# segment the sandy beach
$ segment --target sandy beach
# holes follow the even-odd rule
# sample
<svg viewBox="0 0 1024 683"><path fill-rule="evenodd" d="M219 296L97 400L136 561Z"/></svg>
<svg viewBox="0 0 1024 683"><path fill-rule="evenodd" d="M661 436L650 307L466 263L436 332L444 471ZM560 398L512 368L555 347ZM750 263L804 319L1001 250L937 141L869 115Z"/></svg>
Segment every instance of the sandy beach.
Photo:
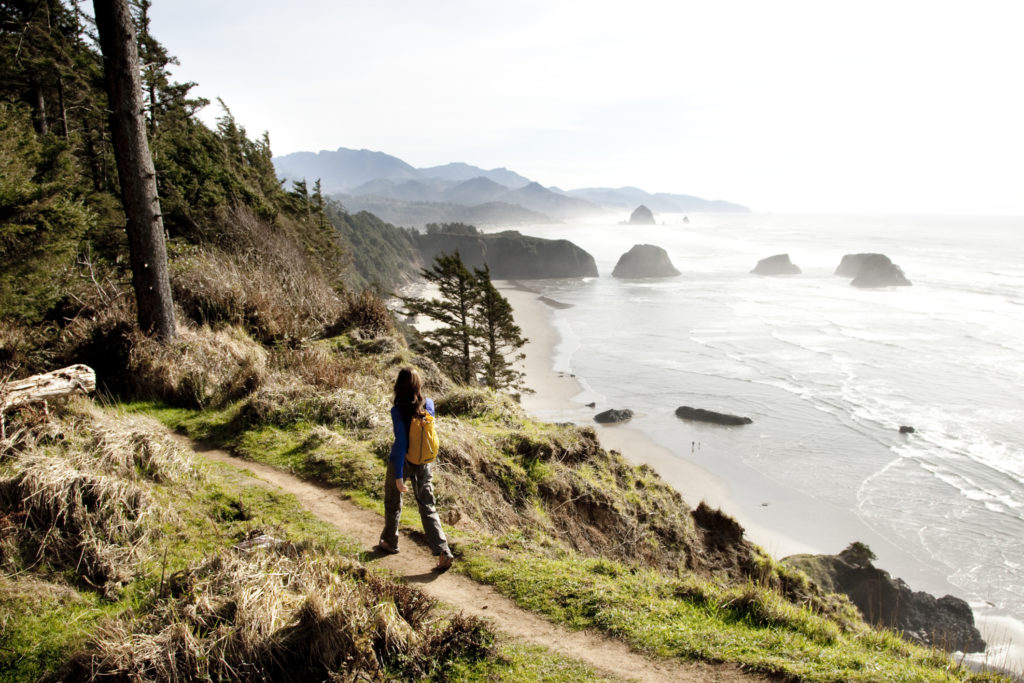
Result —
<svg viewBox="0 0 1024 683"><path fill-rule="evenodd" d="M534 391L523 396L522 403L527 412L541 419L551 419L556 413L560 420L595 426L603 447L620 452L631 463L648 465L679 492L691 507L695 507L702 501L731 515L745 527L748 537L776 558L799 553L829 552L800 542L761 524L744 515L722 480L703 468L682 458L649 439L646 435L626 424L604 425L594 422L593 417L599 409L586 406L592 399L583 383L566 371L560 371L554 368L561 338L553 319L554 312L565 304L541 296L526 283L519 281L496 281L495 285L512 305L516 321L529 341L524 348L526 358L523 367L526 377L526 385Z"/></svg>

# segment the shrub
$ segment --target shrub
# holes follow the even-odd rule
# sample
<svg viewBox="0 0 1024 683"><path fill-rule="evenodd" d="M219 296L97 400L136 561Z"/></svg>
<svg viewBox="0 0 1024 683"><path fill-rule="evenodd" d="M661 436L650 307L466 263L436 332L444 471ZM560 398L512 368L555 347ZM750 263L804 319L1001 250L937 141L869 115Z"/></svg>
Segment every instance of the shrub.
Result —
<svg viewBox="0 0 1024 683"><path fill-rule="evenodd" d="M52 352L50 348L49 330L38 327L30 327L19 324L14 321L2 321L0 325L0 384L7 379L18 379L33 374L46 371L50 363Z"/></svg>
<svg viewBox="0 0 1024 683"><path fill-rule="evenodd" d="M327 334L333 336L354 329L372 337L378 337L392 333L394 329L391 314L382 299L369 289L364 289L357 293L350 293L346 296L344 309L339 317L328 329Z"/></svg>
<svg viewBox="0 0 1024 683"><path fill-rule="evenodd" d="M372 402L364 393L346 388L329 392L318 391L307 385L297 382L289 382L279 375L277 380L260 389L243 404L236 418L236 427L243 429L255 425L266 425L284 427L303 422L330 426L340 425L353 429L376 429L384 412Z"/></svg>
<svg viewBox="0 0 1024 683"><path fill-rule="evenodd" d="M240 256L218 251L194 252L179 255L172 261L171 280L174 299L187 318L198 324L216 326L242 326L263 344L285 343L294 344L317 335L329 322L337 317L342 305L336 294L321 279L291 263L268 262L263 257L250 254Z"/></svg>
<svg viewBox="0 0 1024 683"><path fill-rule="evenodd" d="M172 404L194 408L221 407L253 392L263 384L267 373L267 352L239 330L230 328L214 332L206 328L195 330L182 329L178 340L170 344L163 344L138 333L132 335L133 344L129 354L126 382L132 395L141 398L157 398Z"/></svg>
<svg viewBox="0 0 1024 683"><path fill-rule="evenodd" d="M474 418L490 416L506 421L513 420L522 413L517 404L509 397L488 389L459 386L450 390L436 402L436 409L439 415L447 415Z"/></svg>

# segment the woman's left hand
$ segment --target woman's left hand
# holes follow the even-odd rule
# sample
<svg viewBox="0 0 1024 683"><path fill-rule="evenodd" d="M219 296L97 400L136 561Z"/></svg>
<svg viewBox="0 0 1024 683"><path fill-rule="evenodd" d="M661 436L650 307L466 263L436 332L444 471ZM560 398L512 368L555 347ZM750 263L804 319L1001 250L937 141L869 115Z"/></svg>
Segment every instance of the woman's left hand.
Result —
<svg viewBox="0 0 1024 683"><path fill-rule="evenodd" d="M401 493L407 493L409 489L404 483L404 481L401 477L395 480L397 490Z"/></svg>

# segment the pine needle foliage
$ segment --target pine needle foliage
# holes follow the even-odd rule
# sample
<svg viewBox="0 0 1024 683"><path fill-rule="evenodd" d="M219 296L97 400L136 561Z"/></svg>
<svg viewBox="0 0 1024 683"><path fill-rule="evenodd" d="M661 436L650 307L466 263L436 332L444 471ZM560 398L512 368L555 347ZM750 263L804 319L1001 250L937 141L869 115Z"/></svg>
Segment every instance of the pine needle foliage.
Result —
<svg viewBox="0 0 1024 683"><path fill-rule="evenodd" d="M439 296L431 299L408 297L402 299L408 315L424 315L437 324L422 334L428 354L462 384L480 383L492 389L517 391L523 388L523 373L514 365L526 358L520 351L527 341L514 321L512 307L494 286L487 266L469 271L458 253L439 254L431 267L422 269L421 276L437 290Z"/></svg>

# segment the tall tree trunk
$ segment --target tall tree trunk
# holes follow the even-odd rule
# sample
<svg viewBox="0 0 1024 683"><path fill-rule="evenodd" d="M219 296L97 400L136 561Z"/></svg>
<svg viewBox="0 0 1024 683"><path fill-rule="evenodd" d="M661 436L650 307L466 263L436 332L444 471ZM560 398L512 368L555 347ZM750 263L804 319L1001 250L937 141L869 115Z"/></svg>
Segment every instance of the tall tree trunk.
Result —
<svg viewBox="0 0 1024 683"><path fill-rule="evenodd" d="M58 76L57 84L58 88L58 103L61 115L62 133L65 140L69 140L69 130L66 105L65 100L65 92L63 78Z"/></svg>
<svg viewBox="0 0 1024 683"><path fill-rule="evenodd" d="M132 273L140 328L144 331L166 341L174 339L177 334L167 266L167 256L154 167L146 135L136 38L128 0L94 0L97 30L104 59L105 80L110 109L110 126L119 175L122 199L126 215Z"/></svg>
<svg viewBox="0 0 1024 683"><path fill-rule="evenodd" d="M41 82L33 76L30 80L30 84L32 95L32 99L33 121L36 132L41 136L47 135L49 131L46 109L46 103L45 96Z"/></svg>

